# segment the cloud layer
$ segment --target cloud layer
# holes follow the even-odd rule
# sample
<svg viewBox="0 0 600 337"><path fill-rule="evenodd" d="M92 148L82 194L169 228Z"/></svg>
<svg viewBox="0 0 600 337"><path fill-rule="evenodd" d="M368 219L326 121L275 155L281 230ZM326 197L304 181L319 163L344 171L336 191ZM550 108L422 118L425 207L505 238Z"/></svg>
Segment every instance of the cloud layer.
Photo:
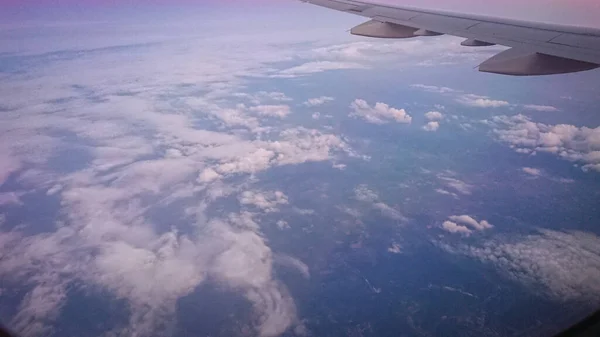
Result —
<svg viewBox="0 0 600 337"><path fill-rule="evenodd" d="M600 285L597 281L600 277L600 238L594 234L574 231L566 232L546 230L540 230L539 233L513 239L502 238L486 242L481 246L473 246L453 248L446 246L447 249L453 252L467 255L494 266L507 276L516 280L533 289L537 289L541 286L542 291L561 301L577 301L588 304L595 308L600 301Z"/></svg>
<svg viewBox="0 0 600 337"><path fill-rule="evenodd" d="M361 65L306 60L288 70L273 70L269 65L288 60L297 54L294 44L307 38L304 31L299 41L288 34L260 35L260 45L250 32L239 32L216 39L201 35L190 36L186 23L176 26L188 35L182 41L180 33L147 45L103 45L102 49L86 49L80 44L36 55L26 71L11 73L0 79L3 97L0 119L0 186L12 176L29 192L58 199L60 216L41 230L19 223L15 230L0 233L0 278L30 289L16 309L18 313L8 323L24 336L51 334L54 321L58 318L73 286L103 290L127 303L131 314L125 327L115 327L115 334L130 335L169 334L174 326L177 302L210 279L248 299L254 311L254 335L275 336L296 325L301 326L293 298L274 272L275 255L263 235L260 218L290 203L283 191L254 188L256 174L276 167L334 160L352 153L340 136L318 130L287 125L280 121L291 114L291 98L281 91L258 91L248 87L249 78L266 78L275 74L297 76L330 69L365 68ZM152 25L139 25L137 34L151 33ZM65 152L76 166L70 167L64 159ZM288 262L300 267L302 262L289 257Z"/></svg>

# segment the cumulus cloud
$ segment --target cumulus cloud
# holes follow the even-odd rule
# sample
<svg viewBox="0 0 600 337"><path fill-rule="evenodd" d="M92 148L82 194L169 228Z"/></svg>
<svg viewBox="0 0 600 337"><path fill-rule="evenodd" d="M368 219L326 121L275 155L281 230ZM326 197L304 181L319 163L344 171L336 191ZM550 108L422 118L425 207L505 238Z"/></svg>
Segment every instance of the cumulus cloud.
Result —
<svg viewBox="0 0 600 337"><path fill-rule="evenodd" d="M448 251L473 257L496 267L507 276L520 282L537 292L541 289L543 293L561 301L577 301L588 304L594 307L600 302L600 285L597 281L600 277L600 238L594 234L580 231L571 231L565 232L540 229L538 233L525 236L496 238L481 245L460 246L456 247L444 246Z"/></svg>
<svg viewBox="0 0 600 337"><path fill-rule="evenodd" d="M443 119L444 117L444 116L441 112L437 111L432 111L425 113L426 120L433 121L438 121Z"/></svg>
<svg viewBox="0 0 600 337"><path fill-rule="evenodd" d="M282 229L287 229L291 228L288 222L284 220L278 220L276 224L279 229L284 230Z"/></svg>
<svg viewBox="0 0 600 337"><path fill-rule="evenodd" d="M471 94L466 94L458 97L456 101L461 104L472 107L485 108L495 108L506 107L510 106L510 103L506 101L490 99L490 98L486 96L482 96Z"/></svg>
<svg viewBox="0 0 600 337"><path fill-rule="evenodd" d="M203 183L208 183L221 178L222 176L213 169L211 168L205 168L200 174L198 178L198 182Z"/></svg>
<svg viewBox="0 0 600 337"><path fill-rule="evenodd" d="M239 196L239 200L242 205L248 205L253 206L262 210L266 212L274 212L278 210L277 207L280 205L288 204L288 198L283 192L279 191L262 192L254 191L245 191Z"/></svg>
<svg viewBox="0 0 600 337"><path fill-rule="evenodd" d="M460 216L452 215L454 216L449 216L449 220L450 220L454 222L464 224L472 228L472 229L481 231L486 229L490 229L494 227L490 224L490 223L485 220L483 220L479 222L472 217L468 215L458 215Z"/></svg>
<svg viewBox="0 0 600 337"><path fill-rule="evenodd" d="M552 106L540 105L534 105L530 104L528 105L524 105L523 107L528 110L530 110L542 112L554 112L561 111L557 108Z"/></svg>
<svg viewBox="0 0 600 337"><path fill-rule="evenodd" d="M287 105L258 105L260 106L249 107L249 111L257 113L262 116L273 117L283 118L290 114L292 109Z"/></svg>
<svg viewBox="0 0 600 337"><path fill-rule="evenodd" d="M258 141L238 143L233 146L224 146L224 152L210 153L212 155L218 155L214 158L221 160L214 170L223 175L232 175L244 173L254 173L265 170L271 167L321 161L332 159L334 153L339 152L351 153L349 147L338 137L334 135L321 133L320 131L302 128L294 128L279 132L280 139L276 141Z"/></svg>
<svg viewBox="0 0 600 337"><path fill-rule="evenodd" d="M434 132L438 130L440 125L439 122L435 121L430 121L425 125L423 126L423 130L430 132Z"/></svg>
<svg viewBox="0 0 600 337"><path fill-rule="evenodd" d="M401 123L408 124L412 122L412 117L403 109L396 109L384 103L376 103L375 106L370 106L365 100L357 99L349 106L352 110L350 116L358 117L363 119L370 123L377 124L384 124L391 120Z"/></svg>
<svg viewBox="0 0 600 337"><path fill-rule="evenodd" d="M458 225L457 223L450 221L444 221L442 225L442 228L446 231L450 232L451 233L458 233L469 236L473 231L463 225Z"/></svg>
<svg viewBox="0 0 600 337"><path fill-rule="evenodd" d="M527 167L523 167L522 170L524 172L530 175L534 176L538 176L542 175L542 171L540 169L536 168Z"/></svg>
<svg viewBox="0 0 600 337"><path fill-rule="evenodd" d="M600 127L593 129L585 127L580 128L573 125L564 124L552 125L534 122L526 116L520 115L510 117L506 116L500 116L494 117L493 121L494 131L500 141L511 145L516 151L529 153L534 152L542 152L551 153L570 161L583 163L583 170L591 170L600 171Z"/></svg>
<svg viewBox="0 0 600 337"><path fill-rule="evenodd" d="M324 61L316 61L314 62L310 62L297 66L280 71L276 74L271 76L276 77L294 77L317 73L327 71L333 70L356 69L368 69L365 65L353 62L346 62Z"/></svg>
<svg viewBox="0 0 600 337"><path fill-rule="evenodd" d="M402 252L402 248L400 244L396 243L392 243L390 247L386 250L389 252L394 254L398 254Z"/></svg>
<svg viewBox="0 0 600 337"><path fill-rule="evenodd" d="M333 97L325 96L320 96L322 97L311 98L309 99L305 102L303 104L309 107L313 107L322 105L326 103L334 100L334 98Z"/></svg>

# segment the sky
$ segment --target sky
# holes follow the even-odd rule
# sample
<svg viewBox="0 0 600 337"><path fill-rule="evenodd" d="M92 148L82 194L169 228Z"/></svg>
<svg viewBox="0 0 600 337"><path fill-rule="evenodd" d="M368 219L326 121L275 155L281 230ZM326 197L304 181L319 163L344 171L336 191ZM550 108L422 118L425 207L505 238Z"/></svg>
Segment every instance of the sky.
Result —
<svg viewBox="0 0 600 337"><path fill-rule="evenodd" d="M600 12L600 4L593 0L537 0L524 2L516 0L388 0L377 0L376 3L427 8L450 11L472 13L484 15L506 17L517 19L559 23L564 24L594 26L599 27L596 19ZM15 10L29 12L42 8L46 10L59 8L63 11L85 10L87 7L96 10L100 8L127 8L144 12L147 8L156 6L166 8L177 6L190 8L212 6L242 7L255 6L267 10L271 8L281 6L286 7L293 4L297 0L233 0L223 1L201 0L179 0L175 1L155 0L131 0L127 1L95 0L78 1L70 0L1 0L0 5L11 10L11 15L5 18L10 19Z"/></svg>
<svg viewBox="0 0 600 337"><path fill-rule="evenodd" d="M262 336L305 335L313 321L305 322L306 305L294 282L320 281L339 255L338 244L369 261L374 251L387 259L411 257L411 244L432 247L446 259L468 259L498 273L499 277L563 308L598 304L599 243L596 208L599 165L598 71L545 78L511 78L475 72L474 66L504 48L469 49L458 46L460 39L449 37L403 41L373 40L350 36L345 30L363 19L297 3L262 4L247 11L248 1L241 7L228 4L167 9L123 10L100 3L79 12L63 7L51 12L26 10L20 14L37 16L0 24L0 257L1 296L16 293L8 324L28 337L52 333L72 303L75 289L124 303L129 315L106 328L109 332L146 335L153 331L168 334L176 329L179 304L204 287L216 284L244 300L251 312L240 329ZM351 273L371 295L393 293L392 286L372 274ZM383 236L378 246L367 246L370 238ZM280 271L282 267L295 275L292 282Z"/></svg>

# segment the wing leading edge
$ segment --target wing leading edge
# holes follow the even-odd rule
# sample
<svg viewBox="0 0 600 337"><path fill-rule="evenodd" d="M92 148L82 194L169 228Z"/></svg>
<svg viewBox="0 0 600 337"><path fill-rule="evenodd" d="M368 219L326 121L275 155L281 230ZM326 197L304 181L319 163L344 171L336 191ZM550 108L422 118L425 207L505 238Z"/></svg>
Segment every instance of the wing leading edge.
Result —
<svg viewBox="0 0 600 337"><path fill-rule="evenodd" d="M422 36L433 36L445 34L466 38L460 45L474 47L489 46L495 44L512 47L483 62L479 67L479 71L517 76L560 74L594 69L600 67L600 29L539 23L465 14L429 10L407 7L386 5L365 1L343 0L303 0L301 1L336 10L366 17L370 20L351 29L351 34L379 38L412 38Z"/></svg>

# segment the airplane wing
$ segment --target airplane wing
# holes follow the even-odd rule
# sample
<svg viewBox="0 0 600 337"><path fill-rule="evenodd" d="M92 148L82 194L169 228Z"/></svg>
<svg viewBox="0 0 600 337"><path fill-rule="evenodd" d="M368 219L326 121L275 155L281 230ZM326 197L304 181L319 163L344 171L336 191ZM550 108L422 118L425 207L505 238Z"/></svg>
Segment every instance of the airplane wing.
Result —
<svg viewBox="0 0 600 337"><path fill-rule="evenodd" d="M370 18L371 20L352 28L351 33L355 35L380 38L412 38L422 36L435 36L445 34L466 38L461 45L472 47L490 46L496 44L511 47L487 60L478 67L480 71L514 76L543 75L566 73L589 70L600 67L600 29L512 20L508 19L440 11L377 3L370 1L338 0L300 0L308 3Z"/></svg>

